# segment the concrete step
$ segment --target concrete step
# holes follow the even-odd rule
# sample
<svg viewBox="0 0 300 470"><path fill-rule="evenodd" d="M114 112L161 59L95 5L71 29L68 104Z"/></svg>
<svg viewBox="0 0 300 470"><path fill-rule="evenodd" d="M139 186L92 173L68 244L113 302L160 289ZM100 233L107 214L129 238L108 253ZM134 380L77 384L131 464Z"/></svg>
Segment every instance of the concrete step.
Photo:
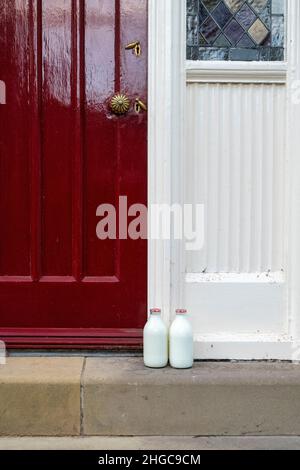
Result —
<svg viewBox="0 0 300 470"><path fill-rule="evenodd" d="M169 368L158 370L145 369L141 358L116 357L94 358L67 357L17 358L9 358L6 366L0 366L0 435L5 436L199 436L241 436L246 435L263 436L300 436L300 365L285 363L197 363L192 370L179 371Z"/></svg>
<svg viewBox="0 0 300 470"><path fill-rule="evenodd" d="M0 435L18 435L30 436L38 435L53 436L80 435L81 409L81 402L80 389L81 375L84 363L84 358L52 358L48 357L36 358L8 358L6 365L0 366Z"/></svg>

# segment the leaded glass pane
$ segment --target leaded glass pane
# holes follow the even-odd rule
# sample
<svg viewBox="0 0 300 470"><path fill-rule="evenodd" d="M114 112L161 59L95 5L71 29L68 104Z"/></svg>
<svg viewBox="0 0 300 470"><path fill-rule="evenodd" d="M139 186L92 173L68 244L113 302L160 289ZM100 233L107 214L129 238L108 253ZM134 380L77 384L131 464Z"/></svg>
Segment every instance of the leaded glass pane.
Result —
<svg viewBox="0 0 300 470"><path fill-rule="evenodd" d="M285 9L285 0L187 0L187 60L221 60L244 61L280 61L284 60L285 23L284 19Z"/></svg>

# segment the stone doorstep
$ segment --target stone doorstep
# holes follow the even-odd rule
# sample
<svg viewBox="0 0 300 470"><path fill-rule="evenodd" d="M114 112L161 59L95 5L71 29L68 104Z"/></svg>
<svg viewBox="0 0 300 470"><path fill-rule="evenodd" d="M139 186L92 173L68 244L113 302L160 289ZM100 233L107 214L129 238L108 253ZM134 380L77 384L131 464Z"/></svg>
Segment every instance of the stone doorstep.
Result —
<svg viewBox="0 0 300 470"><path fill-rule="evenodd" d="M25 357L23 358L8 358L6 365L0 366L0 435L14 436L18 435L31 436L40 435L51 436L80 435L81 410L80 385L84 362L84 358L53 358L45 357L37 358Z"/></svg>
<svg viewBox="0 0 300 470"><path fill-rule="evenodd" d="M145 369L141 358L115 357L98 358L60 357L14 357L8 359L7 365L0 367L0 435L5 436L235 436L300 436L300 366L286 363L196 363L193 369L180 371L169 368L159 370Z"/></svg>

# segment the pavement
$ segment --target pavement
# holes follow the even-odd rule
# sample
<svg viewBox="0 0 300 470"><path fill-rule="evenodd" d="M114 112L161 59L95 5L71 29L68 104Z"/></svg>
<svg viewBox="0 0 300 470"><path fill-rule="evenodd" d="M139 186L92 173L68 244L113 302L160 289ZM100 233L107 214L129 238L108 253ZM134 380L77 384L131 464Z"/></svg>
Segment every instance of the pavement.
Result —
<svg viewBox="0 0 300 470"><path fill-rule="evenodd" d="M183 450L198 450L202 451L207 450L300 450L300 436L288 437L284 436L270 437L255 436L239 437L179 437L156 436L154 437L30 437L22 437L0 438L0 450L95 450L99 451L128 450L172 450L176 451Z"/></svg>

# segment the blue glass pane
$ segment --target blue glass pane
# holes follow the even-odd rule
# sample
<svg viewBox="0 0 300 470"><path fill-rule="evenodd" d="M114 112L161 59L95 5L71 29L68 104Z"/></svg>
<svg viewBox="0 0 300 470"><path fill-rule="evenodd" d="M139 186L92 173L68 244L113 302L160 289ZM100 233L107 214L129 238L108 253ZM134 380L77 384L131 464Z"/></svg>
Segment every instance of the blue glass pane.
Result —
<svg viewBox="0 0 300 470"><path fill-rule="evenodd" d="M244 34L244 35L238 43L238 47L241 48L255 48L256 46L255 44L250 38L247 34Z"/></svg>
<svg viewBox="0 0 300 470"><path fill-rule="evenodd" d="M214 20L210 17L208 17L203 23L200 28L200 32L205 39L208 43L212 44L219 34L220 34L220 30L218 26Z"/></svg>
<svg viewBox="0 0 300 470"><path fill-rule="evenodd" d="M257 61L259 58L259 51L255 49L237 48L232 48L230 51L229 60L236 61Z"/></svg>
<svg viewBox="0 0 300 470"><path fill-rule="evenodd" d="M253 60L266 61L284 61L285 25L285 0L187 0L187 59L192 60L234 60L249 61Z"/></svg>
<svg viewBox="0 0 300 470"><path fill-rule="evenodd" d="M232 45L236 45L236 43L240 40L244 33L244 31L240 24L239 24L234 18L225 29L224 32L232 44Z"/></svg>
<svg viewBox="0 0 300 470"><path fill-rule="evenodd" d="M227 8L223 2L221 2L212 12L211 14L214 19L218 25L223 29L232 17L232 15L228 8Z"/></svg>
<svg viewBox="0 0 300 470"><path fill-rule="evenodd" d="M244 4L242 8L237 12L236 17L237 20L242 27L246 30L254 23L257 18L252 9L246 4Z"/></svg>
<svg viewBox="0 0 300 470"><path fill-rule="evenodd" d="M230 41L222 34L221 33L215 41L214 44L215 47L230 47L231 45Z"/></svg>

